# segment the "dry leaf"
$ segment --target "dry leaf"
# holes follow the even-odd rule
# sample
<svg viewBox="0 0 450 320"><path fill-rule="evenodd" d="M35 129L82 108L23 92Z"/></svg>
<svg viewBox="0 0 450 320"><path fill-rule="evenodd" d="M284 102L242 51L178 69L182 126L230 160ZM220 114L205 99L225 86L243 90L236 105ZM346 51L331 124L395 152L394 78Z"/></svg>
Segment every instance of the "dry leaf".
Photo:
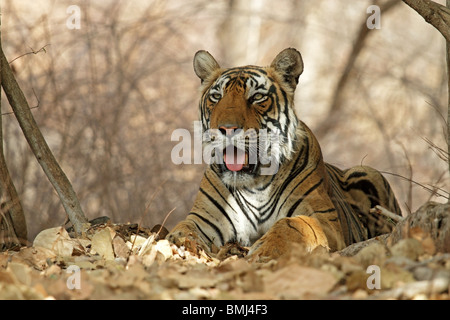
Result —
<svg viewBox="0 0 450 320"><path fill-rule="evenodd" d="M22 284L14 284L0 283L0 300L26 300L45 299L42 295L33 288Z"/></svg>
<svg viewBox="0 0 450 320"><path fill-rule="evenodd" d="M249 270L249 271L242 274L239 278L238 285L243 291L244 292L262 292L264 288L264 283L261 276L257 274L254 270Z"/></svg>
<svg viewBox="0 0 450 320"><path fill-rule="evenodd" d="M55 252L59 256L71 256L74 248L77 244L70 237L66 230L62 227L56 227L41 231L34 240L33 245L35 247L41 247L49 249Z"/></svg>
<svg viewBox="0 0 450 320"><path fill-rule="evenodd" d="M47 268L49 263L56 257L56 253L52 250L41 247L24 247L14 256L14 260L22 259L38 270L43 270Z"/></svg>
<svg viewBox="0 0 450 320"><path fill-rule="evenodd" d="M151 266L155 260L158 251L155 245L151 245L147 251L146 249L146 253L142 258L142 263L147 267Z"/></svg>
<svg viewBox="0 0 450 320"><path fill-rule="evenodd" d="M162 255L163 259L164 262L173 256L172 249L170 242L168 240L162 239L164 240L159 240L156 244L156 248L158 252Z"/></svg>
<svg viewBox="0 0 450 320"><path fill-rule="evenodd" d="M142 256L151 250L152 250L153 243L155 238L155 234L153 234L145 240L142 244L141 248L139 249L138 256Z"/></svg>
<svg viewBox="0 0 450 320"><path fill-rule="evenodd" d="M114 251L116 257L125 258L125 259L128 258L129 254L129 249L126 244L124 240L119 236L115 236L112 242Z"/></svg>
<svg viewBox="0 0 450 320"><path fill-rule="evenodd" d="M10 257L7 252L3 252L5 253L0 253L0 268L5 268L7 266L8 262L8 261Z"/></svg>
<svg viewBox="0 0 450 320"><path fill-rule="evenodd" d="M15 277L12 272L8 271L1 271L0 269L0 283L13 284L15 283Z"/></svg>
<svg viewBox="0 0 450 320"><path fill-rule="evenodd" d="M219 277L205 270L191 270L183 275L179 275L174 278L178 283L179 289L184 289L197 287L208 288L213 287L219 282ZM198 266L204 266L203 264Z"/></svg>
<svg viewBox="0 0 450 320"><path fill-rule="evenodd" d="M287 299L300 299L309 297L311 294L313 297L320 296L325 296L331 288L335 285L337 280L330 274L313 268L296 265L293 264L278 270L264 277L264 283L265 291L280 298Z"/></svg>
<svg viewBox="0 0 450 320"><path fill-rule="evenodd" d="M388 254L382 245L370 245L353 257L343 257L336 253L309 254L296 249L285 259L273 260L268 263L255 263L232 255L220 262L206 253L193 239L185 240L180 248L164 240L155 241L154 237L145 238L140 236L111 232L110 227L92 228L92 240L71 239L58 227L51 237L43 238L54 247L72 244L74 249L71 256L60 256L52 250L41 247L26 247L18 251L0 255L0 298L29 299L33 298L46 299L203 299L313 299L327 298L348 299L377 299L384 290L369 290L367 286L368 274L366 268L367 264L379 264L381 269L381 289L393 291L387 297L401 298L412 297L448 299L448 287L436 292L421 291L417 294L407 296L403 294L405 288L419 280L430 281L435 278L438 272L445 277L450 269L450 260L447 256L438 254L429 260L419 257L420 263L402 257L412 249L417 257L417 239L425 251L424 243L430 236L418 229L411 229L412 239L400 242L392 249L396 255L387 259ZM80 269L81 290L69 290L66 281L76 273L68 273L64 268L71 265L79 265ZM124 243L131 236L136 241L132 252L128 252L132 242ZM431 243L429 253L434 251Z"/></svg>
<svg viewBox="0 0 450 320"><path fill-rule="evenodd" d="M54 300L54 298L50 296L49 296L44 287L41 283L38 283L33 286L33 290L44 297L45 297L46 300L50 299Z"/></svg>
<svg viewBox="0 0 450 320"><path fill-rule="evenodd" d="M16 280L25 285L28 286L31 284L31 269L28 265L21 263L16 262L12 262L8 264L7 271L11 272L14 276Z"/></svg>
<svg viewBox="0 0 450 320"><path fill-rule="evenodd" d="M93 250L99 254L106 260L113 260L114 258L114 254L112 246L112 240L110 231L108 227L107 227L95 233L91 240L92 245L92 249L90 250Z"/></svg>
<svg viewBox="0 0 450 320"><path fill-rule="evenodd" d="M58 265L54 264L48 268L44 271L43 270L43 275L47 276L45 277L53 276L57 276L61 274L61 269Z"/></svg>
<svg viewBox="0 0 450 320"><path fill-rule="evenodd" d="M130 237L130 241L127 241L127 245L130 250L140 249L142 246L147 240L148 239L139 235L131 235Z"/></svg>

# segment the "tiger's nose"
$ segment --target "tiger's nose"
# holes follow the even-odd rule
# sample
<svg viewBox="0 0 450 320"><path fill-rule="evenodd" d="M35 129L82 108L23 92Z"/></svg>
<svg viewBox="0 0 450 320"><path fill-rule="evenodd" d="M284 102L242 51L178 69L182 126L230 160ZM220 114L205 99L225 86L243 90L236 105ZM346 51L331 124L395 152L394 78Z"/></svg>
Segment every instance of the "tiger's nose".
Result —
<svg viewBox="0 0 450 320"><path fill-rule="evenodd" d="M236 132L236 131L240 129L237 125L231 124L227 124L219 126L219 130L223 135L228 136L233 136Z"/></svg>

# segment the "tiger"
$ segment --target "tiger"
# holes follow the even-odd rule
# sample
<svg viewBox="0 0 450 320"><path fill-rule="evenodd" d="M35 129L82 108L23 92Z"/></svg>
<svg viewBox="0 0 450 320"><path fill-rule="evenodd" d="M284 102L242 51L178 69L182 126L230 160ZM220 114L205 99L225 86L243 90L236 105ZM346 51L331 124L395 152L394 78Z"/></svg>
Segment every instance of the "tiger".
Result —
<svg viewBox="0 0 450 320"><path fill-rule="evenodd" d="M203 149L211 153L210 161L205 171L192 208L185 219L176 224L167 236L168 240L175 243L184 237L191 237L208 252L232 242L250 248L246 257L275 259L290 252L295 242L309 252L321 246L330 252L340 250L353 243L361 241L392 231L393 223L370 212L371 208L379 205L400 216L401 212L395 196L388 182L380 172L368 166L357 166L344 170L325 162L318 141L306 124L297 117L294 105L294 94L304 67L301 53L294 48L287 48L279 53L269 66L263 67L250 65L242 67L221 68L213 56L205 50L198 51L194 57L194 71L201 81L200 90L199 114L203 132Z"/></svg>

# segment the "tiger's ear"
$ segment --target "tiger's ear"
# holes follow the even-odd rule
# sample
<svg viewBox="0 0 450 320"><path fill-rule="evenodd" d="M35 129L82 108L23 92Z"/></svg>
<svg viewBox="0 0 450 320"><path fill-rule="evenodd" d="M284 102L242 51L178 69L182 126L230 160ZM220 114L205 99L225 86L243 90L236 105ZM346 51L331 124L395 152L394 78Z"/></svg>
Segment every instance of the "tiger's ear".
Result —
<svg viewBox="0 0 450 320"><path fill-rule="evenodd" d="M271 67L275 69L294 90L298 83L299 76L303 73L303 61L300 52L293 48L287 48L280 52L275 58L271 64Z"/></svg>
<svg viewBox="0 0 450 320"><path fill-rule="evenodd" d="M210 53L204 50L200 50L195 54L193 63L194 65L194 70L196 74L201 80L203 82L216 70L221 68L214 58Z"/></svg>

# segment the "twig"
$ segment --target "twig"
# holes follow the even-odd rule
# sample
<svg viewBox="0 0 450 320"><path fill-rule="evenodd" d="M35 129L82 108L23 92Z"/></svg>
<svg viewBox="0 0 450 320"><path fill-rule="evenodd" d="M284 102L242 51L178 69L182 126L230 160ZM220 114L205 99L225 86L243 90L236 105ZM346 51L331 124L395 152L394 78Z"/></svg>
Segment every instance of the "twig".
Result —
<svg viewBox="0 0 450 320"><path fill-rule="evenodd" d="M34 94L37 101L38 102L36 106L28 108L31 109L29 110L34 109L40 107L40 101L38 97L35 92L34 88L32 88L33 94ZM1 115L7 115L14 114L14 111L9 112L1 113Z"/></svg>
<svg viewBox="0 0 450 320"><path fill-rule="evenodd" d="M30 46L30 49L33 51L25 53L19 56L8 62L8 64L10 64L16 60L24 56L31 54L37 54L41 52L47 53L46 52L46 51L45 47L50 45L51 44L46 44L46 45L42 47L38 50L37 51L33 50Z"/></svg>
<svg viewBox="0 0 450 320"><path fill-rule="evenodd" d="M442 148L441 148L434 143L429 139L426 137L422 137L423 140L428 144L430 149L442 160L446 161L447 163L449 156L448 151L447 151Z"/></svg>
<svg viewBox="0 0 450 320"><path fill-rule="evenodd" d="M141 225L145 216L148 214L150 206L153 200L162 188L162 187L165 183L168 180L166 179L154 192L152 195L150 200L141 216L136 233L136 235L138 235L141 227ZM136 236L134 240L132 243L132 245L130 251L130 253L133 248L136 240Z"/></svg>
<svg viewBox="0 0 450 320"><path fill-rule="evenodd" d="M431 189L432 187L433 193L431 193L429 198L427 202L431 201L432 198L434 194L438 191L446 192L447 191L442 188L437 186L441 181L447 173L447 171L443 171L442 173L434 183L436 184L434 185L428 184Z"/></svg>
<svg viewBox="0 0 450 320"><path fill-rule="evenodd" d="M172 210L167 213L162 223L160 228L156 234L158 236L163 228L166 221L171 214L176 208L175 206Z"/></svg>
<svg viewBox="0 0 450 320"><path fill-rule="evenodd" d="M12 111L11 112L7 112L1 113L2 117L4 115L10 115L15 113ZM28 108L31 109L29 110L34 109L40 107L38 105L36 106Z"/></svg>
<svg viewBox="0 0 450 320"><path fill-rule="evenodd" d="M412 208L412 202L413 176L413 170L410 159L408 155L407 149L404 145L404 144L399 141L397 143L399 144L402 149L408 165L409 178L408 179L410 183L409 184L407 199L407 203L405 203L406 207L409 209L409 213L411 213L410 208Z"/></svg>
<svg viewBox="0 0 450 320"><path fill-rule="evenodd" d="M436 192L436 189L432 189L428 187L423 184L419 183L415 181L405 177L399 174L394 173L385 171L379 171L383 174L391 175L397 177L398 177L411 182L419 186L438 197L444 197L444 198L449 200L450 198L450 194L448 191L438 188L438 190L446 194L444 194Z"/></svg>
<svg viewBox="0 0 450 320"><path fill-rule="evenodd" d="M403 220L403 217L395 214L391 212L383 207L379 205L376 205L374 208L370 209L370 212L373 213L381 214L395 221L396 222Z"/></svg>

